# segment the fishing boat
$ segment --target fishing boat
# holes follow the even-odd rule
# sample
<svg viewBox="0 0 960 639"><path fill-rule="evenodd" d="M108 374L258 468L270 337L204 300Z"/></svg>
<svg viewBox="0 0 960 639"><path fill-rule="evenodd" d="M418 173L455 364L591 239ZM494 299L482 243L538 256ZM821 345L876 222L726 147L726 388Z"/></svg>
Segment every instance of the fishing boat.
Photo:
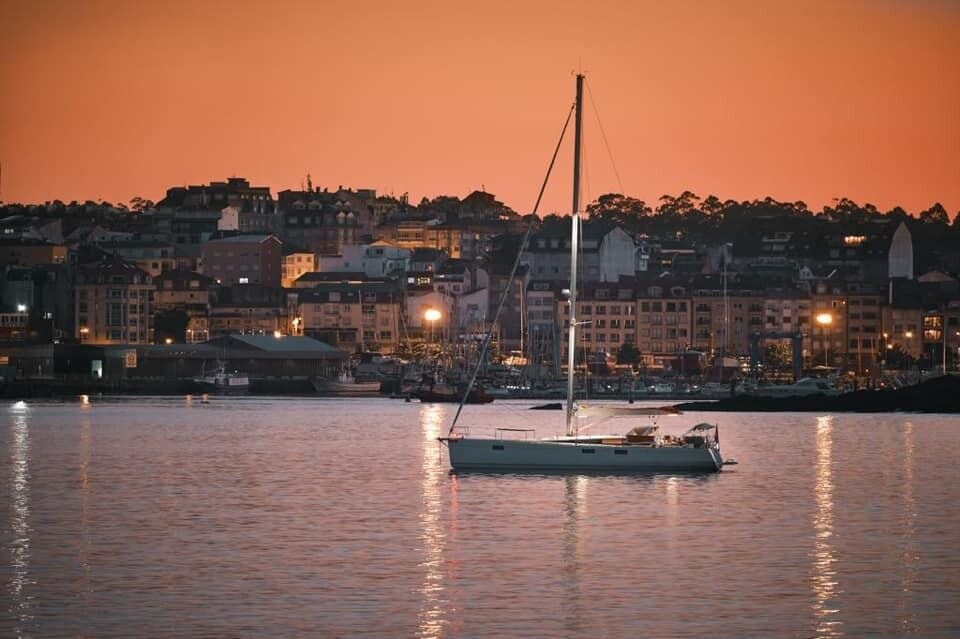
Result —
<svg viewBox="0 0 960 639"><path fill-rule="evenodd" d="M381 388L381 381L359 381L353 376L343 372L337 379L313 378L310 381L314 391L321 395L328 396L361 397L370 397L379 395Z"/></svg>
<svg viewBox="0 0 960 639"><path fill-rule="evenodd" d="M247 375L238 372L226 370L225 364L219 361L217 367L209 373L201 372L201 376L194 378L194 383L201 387L202 392L228 395L245 394L249 391L249 379Z"/></svg>
<svg viewBox="0 0 960 639"><path fill-rule="evenodd" d="M535 471L590 471L717 472L726 464L721 454L717 425L703 423L692 426L683 436L675 437L662 435L657 422L640 424L619 435L601 435L581 434L581 420L590 417L608 418L629 417L651 420L672 411L660 408L592 407L578 405L574 398L576 335L578 324L576 314L578 274L578 249L580 238L580 193L583 75L576 74L576 99L571 111L575 120L574 146L573 203L571 219L571 265L568 301L568 346L565 424L565 435L543 439L537 439L533 428L497 428L493 437L471 437L469 433L456 431L457 420L463 407L462 401L447 435L438 439L448 447L450 464L454 470ZM514 266L515 272L530 232L528 228ZM476 377L476 369L464 394L466 398ZM497 313L502 309L508 291L504 291ZM489 333L483 347L485 353L490 337Z"/></svg>

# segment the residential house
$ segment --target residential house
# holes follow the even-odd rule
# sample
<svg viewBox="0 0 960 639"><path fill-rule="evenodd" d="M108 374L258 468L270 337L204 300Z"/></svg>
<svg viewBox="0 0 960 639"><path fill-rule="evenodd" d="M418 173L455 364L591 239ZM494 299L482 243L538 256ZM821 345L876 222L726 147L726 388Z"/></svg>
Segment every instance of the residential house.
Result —
<svg viewBox="0 0 960 639"><path fill-rule="evenodd" d="M67 247L61 244L53 244L39 239L12 239L2 238L0 242L0 267L8 265L15 265L28 267L46 264L64 264L67 260Z"/></svg>
<svg viewBox="0 0 960 639"><path fill-rule="evenodd" d="M117 256L128 262L132 263L155 278L165 271L180 268L187 268L191 262L188 257L178 259L175 255L175 248L171 243L152 240L112 240L95 244L96 246L106 253Z"/></svg>
<svg viewBox="0 0 960 639"><path fill-rule="evenodd" d="M284 242L306 248L310 251L322 255L336 255L341 253L343 245L359 243L369 222L370 212L359 199L348 192L337 193L309 189L305 191L282 190L277 196L282 222L281 236Z"/></svg>
<svg viewBox="0 0 960 639"><path fill-rule="evenodd" d="M294 249L283 256L281 284L282 288L293 288L297 279L306 273L315 272L320 271L318 255L314 253Z"/></svg>

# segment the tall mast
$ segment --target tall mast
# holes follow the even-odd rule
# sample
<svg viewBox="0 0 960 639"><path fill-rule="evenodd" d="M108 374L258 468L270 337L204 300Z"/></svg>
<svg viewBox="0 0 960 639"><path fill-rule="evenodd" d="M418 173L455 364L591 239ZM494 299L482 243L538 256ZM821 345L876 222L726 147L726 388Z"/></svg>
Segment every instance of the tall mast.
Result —
<svg viewBox="0 0 960 639"><path fill-rule="evenodd" d="M583 75L578 73L576 79L574 166L571 226L571 263L568 332L568 367L566 417L566 435L573 435L575 362L576 340L576 312L578 269L578 253L580 218L579 214L580 202L581 148L582 116Z"/></svg>

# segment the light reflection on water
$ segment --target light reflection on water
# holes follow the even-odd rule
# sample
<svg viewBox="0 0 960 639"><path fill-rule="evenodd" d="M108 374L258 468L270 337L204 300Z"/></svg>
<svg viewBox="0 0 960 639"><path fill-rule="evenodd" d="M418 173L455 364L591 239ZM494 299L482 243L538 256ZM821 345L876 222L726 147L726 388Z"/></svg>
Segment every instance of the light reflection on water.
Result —
<svg viewBox="0 0 960 639"><path fill-rule="evenodd" d="M917 634L917 627L912 604L913 592L919 556L915 541L916 525L916 506L914 498L914 444L913 437L914 425L909 420L903 426L903 487L901 524L903 541L903 548L900 559L902 573L898 601L898 615L902 621L900 631L904 634Z"/></svg>
<svg viewBox="0 0 960 639"><path fill-rule="evenodd" d="M10 614L14 622L14 634L19 637L29 633L28 629L31 624L33 603L29 588L31 584L30 566L31 556L30 491L30 442L29 409L25 402L19 400L10 407L11 418L12 444L10 448L10 463L11 473L9 486L11 499L10 526L12 537L9 547L12 577L9 582Z"/></svg>
<svg viewBox="0 0 960 639"><path fill-rule="evenodd" d="M587 515L587 502L589 477L582 475L572 475L563 477L564 499L564 511L562 572L565 584L565 599L567 604L564 608L564 629L568 636L581 634L583 628L585 610L581 604L583 598L581 589L580 574L584 536L581 530L581 522Z"/></svg>
<svg viewBox="0 0 960 639"><path fill-rule="evenodd" d="M421 535L424 551L424 558L420 565L424 570L423 583L419 591L422 597L418 620L418 636L431 638L442 636L446 622L444 601L444 561L445 535L440 521L442 508L441 465L442 461L437 440L441 433L443 413L437 404L424 404L421 409L420 419L424 445L422 471L422 511L420 515Z"/></svg>
<svg viewBox="0 0 960 639"><path fill-rule="evenodd" d="M84 411L80 416L79 455L80 459L79 472L80 526L78 559L83 572L81 590L81 596L85 602L89 601L90 583L92 567L90 555L92 546L91 518L90 513L91 501L90 468L92 453L92 422L88 411Z"/></svg>
<svg viewBox="0 0 960 639"><path fill-rule="evenodd" d="M814 597L814 626L818 637L830 637L841 636L841 622L838 615L839 611L835 598L838 593L837 573L835 567L836 558L831 543L834 525L832 449L833 416L817 417L816 434L816 469L814 490L817 509L813 520L814 534L814 573L811 581Z"/></svg>
<svg viewBox="0 0 960 639"><path fill-rule="evenodd" d="M960 490L949 450L960 449L960 431L950 418L934 416L709 415L724 431L724 453L741 463L717 475L452 475L435 437L446 432L455 407L397 402L239 399L111 401L100 398L89 404L7 404L9 424L0 435L0 536L6 559L0 567L4 619L0 617L0 635L129 637L134 622L139 635L252 636L590 637L597 636L949 636L956 628ZM525 405L498 402L464 412L465 425L475 430L532 425ZM671 421L679 430L706 417L693 413Z"/></svg>

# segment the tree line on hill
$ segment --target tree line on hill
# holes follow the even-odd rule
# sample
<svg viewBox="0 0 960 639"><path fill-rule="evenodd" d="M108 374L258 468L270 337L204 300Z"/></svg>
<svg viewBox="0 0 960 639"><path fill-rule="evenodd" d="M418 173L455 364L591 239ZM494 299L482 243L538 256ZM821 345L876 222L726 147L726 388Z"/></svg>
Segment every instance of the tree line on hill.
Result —
<svg viewBox="0 0 960 639"><path fill-rule="evenodd" d="M956 271L957 267L949 256L957 252L960 245L960 211L952 218L939 202L913 216L898 205L885 213L870 203L860 204L848 198L838 198L818 211L811 210L803 201L782 202L770 197L752 200L722 200L713 195L702 198L689 190L677 195L663 195L655 207L635 197L618 193L607 193L588 204L585 210L588 217L619 226L636 237L645 236L663 239L679 239L693 244L710 245L734 242L745 248L744 244L764 232L777 231L804 234L814 239L841 234L855 234L878 223L891 223L894 228L902 221L907 223L921 258L921 268L941 267ZM40 205L5 204L0 207L2 217L19 214L63 219L65 232L78 225L97 224L116 230L123 230L132 219L154 208L154 202L137 196L126 204L86 201L65 203L57 200ZM445 222L456 222L468 207L513 211L490 194L477 192L462 200L454 196L441 195L431 199L423 198L419 207L411 206L401 199L397 199L398 210L438 216ZM541 225L563 224L566 217L554 213L535 220L528 214L525 219Z"/></svg>

